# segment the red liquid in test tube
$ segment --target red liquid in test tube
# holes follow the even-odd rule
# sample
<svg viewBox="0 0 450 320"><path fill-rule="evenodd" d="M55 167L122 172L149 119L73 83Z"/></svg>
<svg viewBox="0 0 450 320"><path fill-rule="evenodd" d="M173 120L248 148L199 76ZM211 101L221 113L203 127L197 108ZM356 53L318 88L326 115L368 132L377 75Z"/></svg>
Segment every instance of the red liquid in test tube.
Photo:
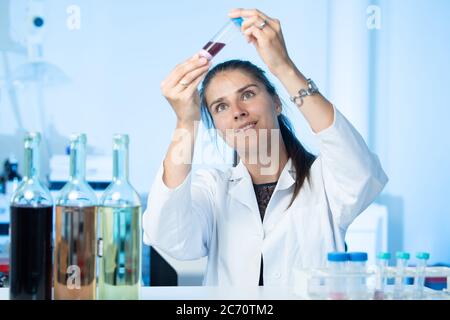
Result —
<svg viewBox="0 0 450 320"><path fill-rule="evenodd" d="M204 57L209 60L210 60L220 52L225 46L228 43L234 38L234 36L240 33L240 30L243 20L242 18L233 18L223 27L219 31L212 39L205 44L199 54Z"/></svg>
<svg viewBox="0 0 450 320"><path fill-rule="evenodd" d="M209 41L203 48L203 50L207 51L211 56L212 57L213 57L225 47L225 43Z"/></svg>

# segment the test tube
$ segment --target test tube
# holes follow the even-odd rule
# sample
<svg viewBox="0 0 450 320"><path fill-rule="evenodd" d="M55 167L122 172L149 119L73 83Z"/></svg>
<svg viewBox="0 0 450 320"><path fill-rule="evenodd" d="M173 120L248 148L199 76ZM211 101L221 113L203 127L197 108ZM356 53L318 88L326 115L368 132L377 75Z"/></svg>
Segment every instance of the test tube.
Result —
<svg viewBox="0 0 450 320"><path fill-rule="evenodd" d="M388 252L379 252L377 255L376 266L377 264L376 282L374 296L374 300L384 300L385 298L385 294L386 276L386 271L391 254Z"/></svg>
<svg viewBox="0 0 450 320"><path fill-rule="evenodd" d="M395 280L394 293L393 298L396 299L402 299L404 296L404 281L405 269L407 266L408 261L411 255L407 252L397 252L396 255L396 275Z"/></svg>
<svg viewBox="0 0 450 320"><path fill-rule="evenodd" d="M222 50L236 35L240 33L241 27L243 19L239 17L237 18L231 18L214 36L214 37L205 44L199 54L204 57L208 60L210 60Z"/></svg>
<svg viewBox="0 0 450 320"><path fill-rule="evenodd" d="M349 256L348 269L349 273L348 284L348 294L350 299L365 299L367 291L366 282L366 263L368 259L367 253L363 252L348 252Z"/></svg>
<svg viewBox="0 0 450 320"><path fill-rule="evenodd" d="M328 295L329 299L334 300L342 300L347 299L346 290L346 280L344 276L347 268L347 263L349 259L349 255L344 252L331 252L327 254L328 263L329 275L326 282L328 291Z"/></svg>
<svg viewBox="0 0 450 320"><path fill-rule="evenodd" d="M423 299L424 293L425 273L427 265L427 261L429 258L429 253L425 252L419 252L415 255L418 260L416 268L416 274L414 282L415 286L414 287L414 298L417 299Z"/></svg>

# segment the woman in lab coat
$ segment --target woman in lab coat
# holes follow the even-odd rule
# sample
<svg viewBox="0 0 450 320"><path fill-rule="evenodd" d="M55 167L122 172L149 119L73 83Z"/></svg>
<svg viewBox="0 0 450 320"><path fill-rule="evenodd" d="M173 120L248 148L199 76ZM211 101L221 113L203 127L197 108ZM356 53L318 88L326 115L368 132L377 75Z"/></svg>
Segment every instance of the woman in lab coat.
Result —
<svg viewBox="0 0 450 320"><path fill-rule="evenodd" d="M371 153L360 135L344 116L324 97L317 91L313 82L307 80L288 56L279 22L257 10L236 9L230 12L230 17L244 17L243 32L248 41L252 43L271 73L278 78L309 125L318 142L320 153L316 157L303 148L282 111L282 105L275 89L260 69L249 62L237 60L227 61L210 69L210 64L198 54L177 66L161 84L162 92L177 115L176 131L149 194L148 205L143 217L144 242L177 259L188 260L208 256L204 285L288 285L293 283L293 269L297 267L320 267L325 265L328 252L345 250L344 243L345 232L350 224L379 194L388 180L375 154ZM240 164L228 170L204 169L191 173L191 165L196 131L201 115L239 155ZM203 79L201 91L196 89Z"/></svg>

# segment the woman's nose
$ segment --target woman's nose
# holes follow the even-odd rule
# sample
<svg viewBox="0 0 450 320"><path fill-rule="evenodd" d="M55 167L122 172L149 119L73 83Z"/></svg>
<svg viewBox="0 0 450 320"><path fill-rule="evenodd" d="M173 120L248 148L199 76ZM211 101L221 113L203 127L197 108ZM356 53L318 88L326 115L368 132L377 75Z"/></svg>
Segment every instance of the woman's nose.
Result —
<svg viewBox="0 0 450 320"><path fill-rule="evenodd" d="M247 111L239 106L240 105L235 105L234 108L233 112L234 120L239 120L239 119L248 115Z"/></svg>

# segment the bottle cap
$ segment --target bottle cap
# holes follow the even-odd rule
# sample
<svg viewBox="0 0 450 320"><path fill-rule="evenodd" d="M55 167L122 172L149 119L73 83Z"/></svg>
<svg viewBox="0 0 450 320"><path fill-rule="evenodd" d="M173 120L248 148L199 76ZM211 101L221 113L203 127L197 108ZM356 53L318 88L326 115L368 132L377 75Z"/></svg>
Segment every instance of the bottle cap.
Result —
<svg viewBox="0 0 450 320"><path fill-rule="evenodd" d="M416 258L419 259L424 260L428 260L430 256L430 254L426 252L419 252L416 254Z"/></svg>
<svg viewBox="0 0 450 320"><path fill-rule="evenodd" d="M352 261L366 261L368 260L368 256L367 253L363 252L350 252L349 255L349 260Z"/></svg>
<svg viewBox="0 0 450 320"><path fill-rule="evenodd" d="M400 252L402 251L396 253L396 257L399 259L403 259L408 260L410 258L410 254L407 252Z"/></svg>
<svg viewBox="0 0 450 320"><path fill-rule="evenodd" d="M349 254L348 254L344 252L331 252L327 254L328 261L334 261L338 262L343 261L348 261L349 259Z"/></svg>
<svg viewBox="0 0 450 320"><path fill-rule="evenodd" d="M241 17L236 17L238 18L231 18L231 19L234 23L236 25L240 27L242 26L243 20Z"/></svg>
<svg viewBox="0 0 450 320"><path fill-rule="evenodd" d="M377 258L383 260L389 260L391 258L391 254L388 252L380 252L377 254Z"/></svg>

